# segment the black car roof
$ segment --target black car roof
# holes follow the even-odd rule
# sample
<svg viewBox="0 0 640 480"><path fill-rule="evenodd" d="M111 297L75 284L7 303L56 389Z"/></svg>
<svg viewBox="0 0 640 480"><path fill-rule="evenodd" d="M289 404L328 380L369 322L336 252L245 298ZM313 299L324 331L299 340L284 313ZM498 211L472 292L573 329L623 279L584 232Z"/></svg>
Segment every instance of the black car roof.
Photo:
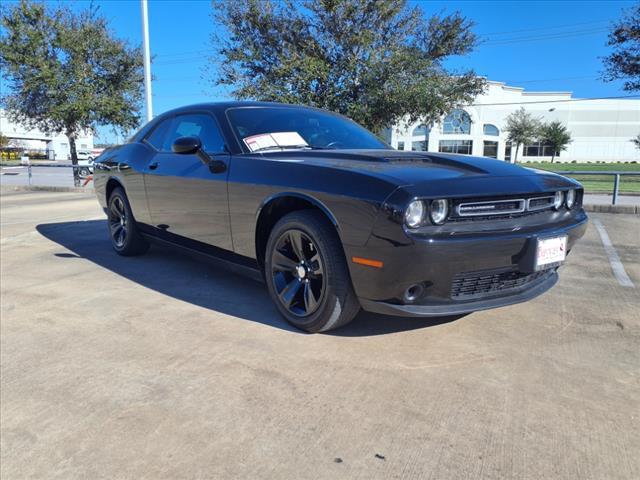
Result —
<svg viewBox="0 0 640 480"><path fill-rule="evenodd" d="M288 104L276 102L246 101L225 101L223 102L208 102L188 105L176 108L166 112L163 112L162 116L163 116L187 110L187 111L194 110L210 110L223 111L230 108L249 107L284 107L297 108L314 109L316 108L297 104Z"/></svg>

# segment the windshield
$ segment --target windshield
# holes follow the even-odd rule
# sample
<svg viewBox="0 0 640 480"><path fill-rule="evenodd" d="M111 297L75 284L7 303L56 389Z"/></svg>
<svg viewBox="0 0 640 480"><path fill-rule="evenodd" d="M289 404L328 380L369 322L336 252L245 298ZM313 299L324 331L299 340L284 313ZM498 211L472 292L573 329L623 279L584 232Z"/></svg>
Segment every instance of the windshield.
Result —
<svg viewBox="0 0 640 480"><path fill-rule="evenodd" d="M343 117L319 110L307 108L283 107L240 107L227 110L227 115L233 129L240 141L251 151L279 150L295 148L304 149L385 149L390 148L367 130L355 123Z"/></svg>

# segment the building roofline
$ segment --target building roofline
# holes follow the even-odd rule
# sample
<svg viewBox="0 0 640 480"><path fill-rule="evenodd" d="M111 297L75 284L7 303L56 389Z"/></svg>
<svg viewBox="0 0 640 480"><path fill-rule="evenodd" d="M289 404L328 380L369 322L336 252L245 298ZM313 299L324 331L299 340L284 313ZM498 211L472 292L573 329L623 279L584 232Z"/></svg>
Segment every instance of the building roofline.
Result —
<svg viewBox="0 0 640 480"><path fill-rule="evenodd" d="M558 95L571 96L573 92L569 91L537 91L527 92L525 91L521 94L530 96L537 95Z"/></svg>

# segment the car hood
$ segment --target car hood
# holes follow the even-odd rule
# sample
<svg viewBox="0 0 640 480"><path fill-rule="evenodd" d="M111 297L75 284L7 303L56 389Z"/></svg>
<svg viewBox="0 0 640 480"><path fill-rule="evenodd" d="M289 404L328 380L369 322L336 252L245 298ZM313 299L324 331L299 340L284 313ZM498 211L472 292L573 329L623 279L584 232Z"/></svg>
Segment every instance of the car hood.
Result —
<svg viewBox="0 0 640 480"><path fill-rule="evenodd" d="M541 192L563 187L578 186L576 182L556 174L526 168L500 160L462 155L425 152L412 152L381 149L377 150L327 150L270 152L264 156L272 160L301 162L326 167L355 171L385 179L414 192L418 195L430 194L437 195L443 194L470 195L485 194L490 195L529 192Z"/></svg>

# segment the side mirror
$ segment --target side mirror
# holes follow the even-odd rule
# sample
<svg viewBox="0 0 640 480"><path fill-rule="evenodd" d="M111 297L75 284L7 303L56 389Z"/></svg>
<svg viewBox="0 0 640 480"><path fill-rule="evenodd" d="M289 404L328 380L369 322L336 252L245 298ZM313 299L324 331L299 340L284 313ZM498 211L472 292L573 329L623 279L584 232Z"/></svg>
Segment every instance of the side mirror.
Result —
<svg viewBox="0 0 640 480"><path fill-rule="evenodd" d="M213 173L220 173L226 171L227 166L225 162L214 159L202 149L202 143L199 137L195 136L187 136L176 139L172 145L172 151L177 154L195 154L204 165L209 167L209 170Z"/></svg>
<svg viewBox="0 0 640 480"><path fill-rule="evenodd" d="M188 136L186 137L181 137L175 140L172 146L172 151L177 154L194 154L201 150L202 144L200 138L196 136Z"/></svg>

